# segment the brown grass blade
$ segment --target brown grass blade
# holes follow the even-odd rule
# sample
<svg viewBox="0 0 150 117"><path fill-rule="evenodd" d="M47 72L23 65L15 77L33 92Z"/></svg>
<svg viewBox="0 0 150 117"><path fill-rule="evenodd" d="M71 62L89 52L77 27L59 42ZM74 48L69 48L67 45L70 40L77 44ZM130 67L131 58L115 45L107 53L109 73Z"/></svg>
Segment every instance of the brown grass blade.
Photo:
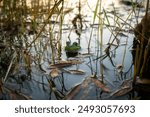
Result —
<svg viewBox="0 0 150 117"><path fill-rule="evenodd" d="M64 71L70 74L83 75L86 73L82 70L71 70L63 69Z"/></svg>
<svg viewBox="0 0 150 117"><path fill-rule="evenodd" d="M83 63L82 62L78 60L70 60L68 61L60 61L59 63L53 64L50 65L50 68L59 68L68 67L72 65L79 64Z"/></svg>
<svg viewBox="0 0 150 117"><path fill-rule="evenodd" d="M52 69L49 74L52 78L55 78L59 76L60 72L60 69L59 71L56 67L55 69Z"/></svg>
<svg viewBox="0 0 150 117"><path fill-rule="evenodd" d="M73 99L77 94L80 90L81 88L81 84L79 84L74 87L73 88L65 97L64 99L69 100Z"/></svg>
<svg viewBox="0 0 150 117"><path fill-rule="evenodd" d="M126 87L121 87L121 88L115 91L110 95L114 97L119 97L127 94L132 91L132 88L129 86L124 86Z"/></svg>
<svg viewBox="0 0 150 117"><path fill-rule="evenodd" d="M92 78L92 82L99 88L103 91L107 93L110 93L112 91L107 87L99 80L95 78Z"/></svg>

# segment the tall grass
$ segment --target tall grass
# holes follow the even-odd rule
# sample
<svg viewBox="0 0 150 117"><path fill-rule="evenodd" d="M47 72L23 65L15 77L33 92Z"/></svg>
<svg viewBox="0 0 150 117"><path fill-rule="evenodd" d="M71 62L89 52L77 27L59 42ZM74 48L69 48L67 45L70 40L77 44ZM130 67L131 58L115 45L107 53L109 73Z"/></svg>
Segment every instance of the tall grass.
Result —
<svg viewBox="0 0 150 117"><path fill-rule="evenodd" d="M1 12L0 21L1 21L0 25L2 32L4 31L7 33L2 33L0 41L1 41L4 48L2 53L4 54L2 59L3 59L3 63L6 68L4 77L4 81L5 81L10 71L14 64L19 64L21 60L25 65L27 69L31 70L31 61L33 61L36 63L41 64L42 59L45 52L48 47L49 43L52 51L51 57L52 55L52 62L54 65L55 61L55 57L58 53L60 59L61 55L61 41L62 35L61 37L62 32L63 16L64 18L63 12L64 0L54 1L49 2L48 7L41 6L40 2L41 1L37 0L32 1L31 6L31 7L27 6L27 1L25 0L13 0L11 1L7 0L3 0L1 3ZM55 30L54 28L55 24L51 23L52 18L55 14L59 20L60 23L59 28L58 38L56 40L54 34ZM45 33L46 33L47 28L45 27L49 26L50 27L49 34L49 40L44 39L40 37ZM57 50L54 50L55 45L54 44L55 41L58 41L57 44L58 45ZM17 53L15 57L12 57L13 53ZM37 60L33 58L32 54L36 56ZM60 11L57 15L56 11L59 9L61 10ZM44 17L46 14L48 18L44 19ZM10 58L6 61L7 57L5 56L9 56ZM18 61L18 63L14 62L14 59ZM60 5L61 5L61 9L60 9ZM45 9L46 7L46 11L45 13ZM20 59L24 59L23 61ZM35 53L32 52L35 51ZM39 18L41 17L42 19ZM7 54L9 53L10 55Z"/></svg>

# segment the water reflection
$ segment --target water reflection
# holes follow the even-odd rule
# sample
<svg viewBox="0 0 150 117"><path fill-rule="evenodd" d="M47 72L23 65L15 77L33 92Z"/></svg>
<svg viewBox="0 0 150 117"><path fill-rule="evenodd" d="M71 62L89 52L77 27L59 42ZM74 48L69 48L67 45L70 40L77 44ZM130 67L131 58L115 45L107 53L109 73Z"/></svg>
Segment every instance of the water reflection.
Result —
<svg viewBox="0 0 150 117"><path fill-rule="evenodd" d="M74 95L73 99L112 99L110 92L104 92L109 90L107 89L112 89L113 92L121 85L124 80L132 77L132 56L129 50L132 44L133 35L129 31L135 24L139 19L136 20L131 6L120 6L119 0L65 0L64 9L61 5L57 8L58 12L61 8L65 11L62 23L62 15L59 16L57 11L53 16L44 28L43 32L40 35L35 42L34 47L31 47L32 56L27 57L33 57L33 69L31 73L32 75L30 79L25 82L20 80L25 77L18 77L19 81L25 85L20 88L19 91L25 93L32 95L34 99L63 99L68 96L70 90L71 94L70 95ZM53 68L49 68L49 64L57 62L58 48L60 51L61 59L69 60L76 59L83 60L83 63L79 64L80 69L86 72L86 74L71 74L67 72L63 68L59 68L62 74L53 78L49 74ZM77 42L80 38L80 44L81 48L80 52L70 53L65 52L65 47L68 40L72 42ZM44 11L42 15L40 13L40 18L35 16L28 16L32 19L39 22L35 25L33 20L29 23L34 23L34 27L39 32L44 23L48 13ZM73 22L76 16L80 14L83 24L83 28L79 30L73 27ZM99 1L98 5L98 9L100 9L100 1L102 1L102 9L97 11L97 15L95 17L94 15L96 8L97 1ZM49 0L41 0L36 3L46 5L47 3L51 4ZM67 67L67 71L76 70L76 63L71 66ZM29 44L33 38L37 35L33 33L32 35L28 35L27 38L29 38ZM28 0L28 6L33 5L36 0ZM80 21L76 20L76 25L80 27L81 26ZM117 99L128 99L128 95ZM129 92L131 87L128 87L124 91ZM81 1L81 8L79 11L79 1ZM80 35L75 33L77 30L81 33ZM117 95L123 95L118 90ZM107 87L104 86L101 82L105 83ZM17 81L16 83L16 87L19 85ZM76 58L67 58L69 57L73 57L76 56ZM90 40L91 38L91 43L88 47ZM61 44L63 48L59 48ZM96 79L92 80L91 77ZM55 44L52 46L50 45Z"/></svg>

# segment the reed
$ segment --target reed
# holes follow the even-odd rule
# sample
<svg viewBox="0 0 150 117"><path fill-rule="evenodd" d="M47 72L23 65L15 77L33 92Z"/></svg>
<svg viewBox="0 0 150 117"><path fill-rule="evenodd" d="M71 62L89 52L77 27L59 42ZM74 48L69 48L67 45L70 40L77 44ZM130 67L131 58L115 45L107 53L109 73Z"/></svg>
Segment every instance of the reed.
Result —
<svg viewBox="0 0 150 117"><path fill-rule="evenodd" d="M54 5L50 10L47 18L44 25L42 26L41 30L40 30L35 38L36 39L32 39L34 40L30 43L29 47L31 47L31 46L39 37L44 30L45 26L48 24L49 20L55 12L55 11L61 3L62 1L63 0L59 0L59 1L54 4Z"/></svg>
<svg viewBox="0 0 150 117"><path fill-rule="evenodd" d="M62 27L64 19L64 0L62 0L62 3L60 11L60 15L59 22L60 22L59 29L58 44L58 59L61 60L62 46Z"/></svg>
<svg viewBox="0 0 150 117"><path fill-rule="evenodd" d="M94 24L97 16L99 5L100 7L102 6L98 4L100 3L100 0L97 0L96 6L94 11L93 20L93 24ZM93 32L93 28L92 27L89 40L88 45L88 53L90 53L90 48L92 37Z"/></svg>
<svg viewBox="0 0 150 117"><path fill-rule="evenodd" d="M100 45L100 56L104 55L103 54L103 27L104 23L102 22L104 22L102 16L101 18L101 14L99 19L100 27L99 26L100 33L100 39L99 37L100 41L99 39ZM104 61L100 60L100 72L102 80L103 83L104 81L104 71L103 62ZM99 13L103 12L102 11L102 0L100 0L100 4Z"/></svg>
<svg viewBox="0 0 150 117"><path fill-rule="evenodd" d="M146 61L148 64L149 60L149 55L150 57L149 52L149 35L147 35L148 28L147 24L148 20L148 14L149 4L149 0L147 0L146 12L145 13L144 19L143 19L141 24L138 25L142 25L141 34L141 35L137 37L137 40L141 40L140 41L139 45L137 45L136 50L135 60L134 64L135 62L134 69L134 83L133 81L134 85L138 76L139 77L142 79L148 76L146 75L149 73L147 73L149 65L146 66Z"/></svg>
<svg viewBox="0 0 150 117"><path fill-rule="evenodd" d="M0 69L3 68L0 72L0 78L4 81L1 83L5 83L8 79L10 73L14 75L18 73L13 72L14 70L19 71L19 68L23 67L27 71L24 73L31 74L32 72L32 64L38 66L42 72L46 72L47 68L43 70L43 66L46 64L54 64L62 59L62 42L64 41L62 38L62 33L63 24L65 20L65 15L70 11L65 11L64 0L49 0L45 6L45 0L33 0L29 7L26 0L3 0L0 9L1 14L0 19L0 61L2 64L2 68L0 65ZM96 49L96 59L100 69L96 65L96 69L95 71L91 55L89 58L89 67L91 70L91 75L95 72L94 76L95 78L98 72L103 82L105 81L104 76L105 71L109 70L104 64L104 60L107 56L115 70L116 64L113 59L112 55L120 45L118 37L119 33L121 33L121 30L117 31L114 31L116 27L123 29L125 25L133 29L131 22L129 24L128 21L133 15L137 16L136 5L132 3L132 9L129 13L126 19L121 19L123 18L117 15L117 10L113 4L113 16L110 18L106 8L105 10L102 5L103 0L97 0L94 10L92 20L92 24L98 23L98 29L96 29L96 37L95 41ZM145 15L144 26L142 32L136 31L139 35L140 44L137 45L135 58L134 65L134 83L138 77L136 76L144 77L145 71L148 71L149 68L147 64L149 60L150 42L146 33L147 29L146 25L148 14L149 0L147 0L147 6ZM84 15L81 14L81 5L82 1L79 0L79 5L78 12L72 22L73 24L70 33L74 28L79 40L80 45L80 39L83 29L82 31L84 20L83 22ZM65 91L63 88L62 93L58 90L53 90L56 89L54 80L49 77L47 80L50 89L57 99L63 99ZM88 55L92 51L90 50L93 39L93 35L94 27L91 27L88 39L88 43L87 47L88 51ZM105 26L110 33L111 33L108 41L108 45L104 51L104 45L105 41L104 37L105 33ZM123 70L125 63L127 47L128 37L123 51L123 55L121 64ZM65 79L60 79L61 87L65 87L64 85ZM117 42L115 49L113 49L115 42ZM146 47L145 44L145 40L147 40ZM136 19L137 24L139 19ZM114 27L111 27L112 23Z"/></svg>

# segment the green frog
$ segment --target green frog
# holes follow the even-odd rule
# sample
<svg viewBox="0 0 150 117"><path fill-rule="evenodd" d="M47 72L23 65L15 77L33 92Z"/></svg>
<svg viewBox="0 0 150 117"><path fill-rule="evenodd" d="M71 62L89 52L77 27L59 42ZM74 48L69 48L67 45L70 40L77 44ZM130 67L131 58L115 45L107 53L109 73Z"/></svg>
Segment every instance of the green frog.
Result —
<svg viewBox="0 0 150 117"><path fill-rule="evenodd" d="M74 51L78 51L82 48L81 47L77 42L73 42L72 46L70 41L67 41L66 44L65 51L74 52Z"/></svg>

